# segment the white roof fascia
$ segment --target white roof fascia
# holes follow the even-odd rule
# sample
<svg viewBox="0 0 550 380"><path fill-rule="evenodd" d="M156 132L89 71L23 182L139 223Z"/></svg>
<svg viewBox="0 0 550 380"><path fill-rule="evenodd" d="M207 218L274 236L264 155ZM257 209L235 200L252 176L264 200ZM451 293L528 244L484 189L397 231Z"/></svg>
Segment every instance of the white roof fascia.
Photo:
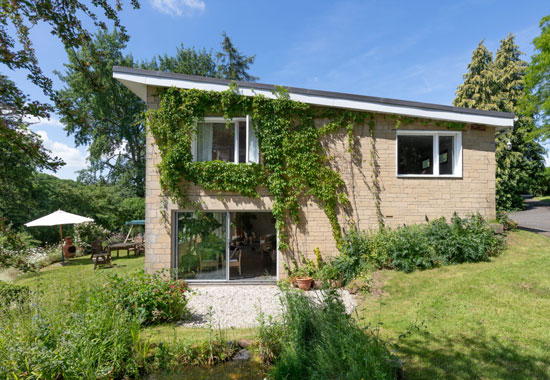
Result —
<svg viewBox="0 0 550 380"><path fill-rule="evenodd" d="M514 126L514 119L493 116L470 114L408 106L396 105L327 97L325 96L298 94L289 92L290 99L314 105L339 108L378 113L401 115L429 119L495 126L498 130L507 129ZM229 86L225 84L209 83L184 79L164 78L118 72L114 72L113 77L122 83L143 100L147 102L147 86L160 87L173 87L187 89L193 89L222 92L228 90ZM238 91L241 95L248 96L262 95L272 99L277 98L271 91L260 89L238 87Z"/></svg>

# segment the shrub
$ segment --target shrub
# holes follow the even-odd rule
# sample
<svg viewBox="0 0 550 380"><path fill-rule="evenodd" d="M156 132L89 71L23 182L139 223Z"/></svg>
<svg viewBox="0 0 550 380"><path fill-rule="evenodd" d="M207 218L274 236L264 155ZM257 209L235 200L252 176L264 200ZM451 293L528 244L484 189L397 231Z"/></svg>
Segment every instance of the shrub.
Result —
<svg viewBox="0 0 550 380"><path fill-rule="evenodd" d="M395 229L384 228L375 233L366 233L353 228L345 234L342 240L342 250L340 255L328 263L340 273L341 279L347 282L372 268L391 268L406 272L411 272L417 269L428 269L440 266L460 263L485 261L501 252L504 245L503 239L496 235L490 227L479 214L461 218L454 213L449 224L445 218L435 219L424 224L399 227Z"/></svg>
<svg viewBox="0 0 550 380"><path fill-rule="evenodd" d="M74 244L78 247L83 247L87 253L91 245L90 244L93 240L100 239L102 240L107 238L111 233L105 228L93 222L87 222L74 225Z"/></svg>
<svg viewBox="0 0 550 380"><path fill-rule="evenodd" d="M187 285L183 280L173 280L169 279L167 273L149 275L142 271L138 271L125 277L114 274L108 275L104 287L106 297L114 299L117 304L123 309L134 315L140 319L142 324L147 325L165 322L178 321L187 316L189 312L186 306L190 295Z"/></svg>
<svg viewBox="0 0 550 380"><path fill-rule="evenodd" d="M259 337L264 340L266 336L271 340L263 344L270 347L277 347L273 352L277 354L271 369L271 376L276 379L396 379L399 365L395 357L391 355L385 343L370 331L359 327L353 319L345 313L345 308L335 292L323 292L321 299L317 302L300 292L292 291L284 291L282 299L285 310L282 321L278 324L280 342L275 342L277 334L273 334L274 328L272 324L260 325Z"/></svg>

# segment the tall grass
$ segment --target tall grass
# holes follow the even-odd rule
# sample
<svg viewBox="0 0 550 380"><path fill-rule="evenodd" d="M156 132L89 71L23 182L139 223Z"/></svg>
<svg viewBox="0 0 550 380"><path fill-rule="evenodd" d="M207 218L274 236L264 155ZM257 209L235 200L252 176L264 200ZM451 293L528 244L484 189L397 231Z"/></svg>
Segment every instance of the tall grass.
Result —
<svg viewBox="0 0 550 380"><path fill-rule="evenodd" d="M134 350L139 340L140 321L136 317L121 309L114 302L110 302L100 295L100 289L96 288L81 289L69 302L60 294L59 302L55 302L55 297L43 298L38 291L24 308L9 308L2 311L0 321L0 378L29 379L53 379L57 378L72 379L120 378L127 376L136 376L139 372L139 363L135 360Z"/></svg>
<svg viewBox="0 0 550 380"><path fill-rule="evenodd" d="M292 291L285 291L282 299L285 310L282 322L261 325L259 337L270 337L271 341L259 343L264 353L273 348L275 358L270 375L275 379L371 379L376 380L396 379L399 365L396 358L392 356L387 346L371 330L361 328L345 311L345 307L335 292L323 292L320 300L314 300L300 292ZM278 334L272 333L279 330Z"/></svg>

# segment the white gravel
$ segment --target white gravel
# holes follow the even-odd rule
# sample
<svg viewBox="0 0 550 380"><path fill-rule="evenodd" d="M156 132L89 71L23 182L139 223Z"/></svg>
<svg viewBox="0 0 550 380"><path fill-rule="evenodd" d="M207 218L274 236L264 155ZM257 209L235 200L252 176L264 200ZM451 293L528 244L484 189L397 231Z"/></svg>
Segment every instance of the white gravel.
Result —
<svg viewBox="0 0 550 380"><path fill-rule="evenodd" d="M260 312L276 317L281 314L280 290L274 285L209 285L191 287L195 293L191 298L188 305L193 315L192 320L181 322L180 325L186 327L207 327L210 323L213 328L232 328L253 327L258 325L257 317ZM356 305L355 297L345 290L340 289L339 292L348 312L352 312ZM308 291L307 296L315 297L319 295L319 291Z"/></svg>

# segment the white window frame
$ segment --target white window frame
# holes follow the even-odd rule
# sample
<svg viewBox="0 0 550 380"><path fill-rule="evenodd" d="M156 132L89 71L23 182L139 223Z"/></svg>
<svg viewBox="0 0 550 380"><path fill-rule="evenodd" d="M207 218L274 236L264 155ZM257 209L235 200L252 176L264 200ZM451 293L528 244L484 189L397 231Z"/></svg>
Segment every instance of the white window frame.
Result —
<svg viewBox="0 0 550 380"><path fill-rule="evenodd" d="M233 118L228 122L234 125L234 161L231 163L239 163L239 122L246 122L246 139L245 162L243 163L249 164L253 162L249 160L249 141L250 129L253 128L251 123L251 119L248 115L244 117ZM227 123L227 120L222 117L204 117L206 118L197 121L196 124L205 123ZM193 161L197 161L197 146L196 135L194 135L192 142L192 149Z"/></svg>
<svg viewBox="0 0 550 380"><path fill-rule="evenodd" d="M396 168L395 170L397 178L462 178L462 132L458 131L437 131L415 130L396 130L395 151L395 162ZM398 138L400 135L417 136L433 136L433 146L432 161L434 162L433 169L433 174L398 174ZM453 156L452 158L453 166L453 174L439 174L439 136L454 136Z"/></svg>

